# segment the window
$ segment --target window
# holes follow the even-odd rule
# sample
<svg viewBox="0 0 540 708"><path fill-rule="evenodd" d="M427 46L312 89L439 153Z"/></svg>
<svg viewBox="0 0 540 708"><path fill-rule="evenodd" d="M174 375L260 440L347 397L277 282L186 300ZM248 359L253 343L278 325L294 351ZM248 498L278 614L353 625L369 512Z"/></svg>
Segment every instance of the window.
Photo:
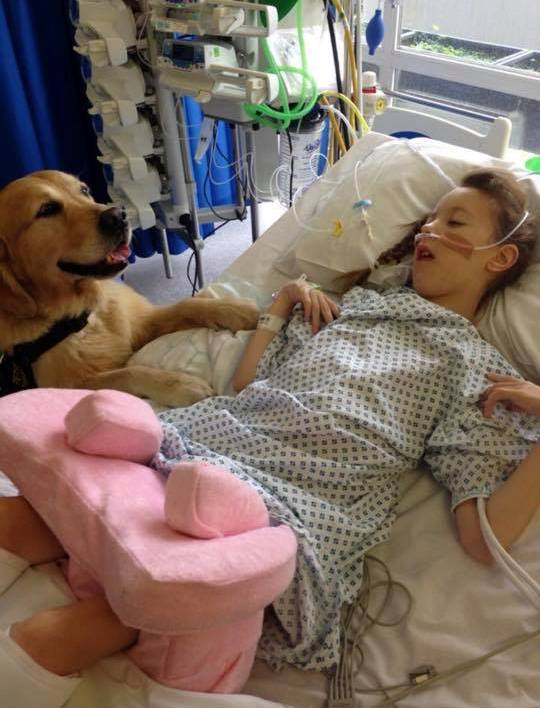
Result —
<svg viewBox="0 0 540 708"><path fill-rule="evenodd" d="M421 101L427 110L436 112L442 110L458 113L463 124L478 129L486 118L502 115L509 117L513 123L511 146L540 153L540 3L527 0L452 0L384 0L385 37L383 44L374 55L365 58L376 67L382 88L398 103L404 105ZM369 18L378 4L374 0L365 2L365 16Z"/></svg>

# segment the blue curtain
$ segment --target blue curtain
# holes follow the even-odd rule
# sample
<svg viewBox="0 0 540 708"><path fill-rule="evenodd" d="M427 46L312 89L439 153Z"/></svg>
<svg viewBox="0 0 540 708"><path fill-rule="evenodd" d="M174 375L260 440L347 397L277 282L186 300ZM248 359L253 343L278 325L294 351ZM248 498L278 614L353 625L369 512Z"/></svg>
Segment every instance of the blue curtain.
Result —
<svg viewBox="0 0 540 708"><path fill-rule="evenodd" d="M88 183L98 201L108 201L106 184L98 157L96 137L88 112L88 103L78 55L74 51L74 29L69 16L69 0L0 0L0 98L3 109L0 113L0 188L9 182L30 172L43 169L57 169L76 174ZM236 190L231 167L228 171L215 166L208 175L209 156L208 152L201 164L194 162L194 170L197 183L199 206L212 205L219 213L219 205L236 201ZM191 99L185 99L186 117L188 122L191 152L195 152L202 115L199 105ZM148 257L161 248L153 229L137 235L135 254ZM213 162L223 165L233 161L229 134L223 125L218 131L218 146L225 159L215 150ZM187 247L179 236L171 233L168 238L171 253L179 253ZM202 236L212 232L213 226L209 224L201 226Z"/></svg>
<svg viewBox="0 0 540 708"><path fill-rule="evenodd" d="M10 181L33 171L44 169L59 169L78 175L89 184L98 200L106 200L106 189L100 167L96 160L97 151L96 140L87 111L88 105L80 72L78 57L73 51L74 33L69 17L66 0L3 0L0 4L0 96L3 109L0 114L0 146L2 157L0 164L0 188Z"/></svg>

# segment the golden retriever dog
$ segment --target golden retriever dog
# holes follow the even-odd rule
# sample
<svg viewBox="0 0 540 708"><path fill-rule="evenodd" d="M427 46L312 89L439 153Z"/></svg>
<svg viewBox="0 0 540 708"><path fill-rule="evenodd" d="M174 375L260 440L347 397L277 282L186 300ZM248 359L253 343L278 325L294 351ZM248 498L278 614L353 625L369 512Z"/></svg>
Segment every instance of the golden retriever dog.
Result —
<svg viewBox="0 0 540 708"><path fill-rule="evenodd" d="M155 306L124 284L113 281L128 265L130 231L124 209L98 204L93 200L87 187L74 177L58 171L40 171L14 181L0 191L0 349L11 362L22 349L28 360L28 345L34 356L46 348L30 366L31 386L93 389L110 388L153 399L167 406L186 406L213 393L206 382L194 376L141 366L126 366L130 356L148 342L166 333L193 327L225 328L233 331L251 329L256 325L258 314L255 305L243 300L195 297L167 306Z"/></svg>

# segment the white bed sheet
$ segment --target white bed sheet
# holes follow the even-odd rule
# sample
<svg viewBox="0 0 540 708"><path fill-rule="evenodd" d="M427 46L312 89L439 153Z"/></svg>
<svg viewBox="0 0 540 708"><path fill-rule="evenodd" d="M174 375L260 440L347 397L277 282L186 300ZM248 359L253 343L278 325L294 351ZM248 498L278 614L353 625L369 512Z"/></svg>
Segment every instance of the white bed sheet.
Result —
<svg viewBox="0 0 540 708"><path fill-rule="evenodd" d="M466 556L458 544L446 494L426 473L413 470L404 480L404 494L398 519L389 542L377 548L375 554L387 562L395 578L406 584L414 599L412 612L398 627L375 627L363 638L365 662L356 682L362 689L404 682L409 671L422 664L433 664L439 672L498 648L508 639L540 628L540 613L518 593L498 568L481 566ZM162 687L149 680L121 654L85 672L82 684L67 705L71 708L178 708L183 706L213 708L267 708L285 706L296 708L322 708L326 705L327 683L323 675L291 669L276 674L257 661L242 696L223 696L180 692ZM540 637L493 658L471 672L451 678L395 703L402 708L505 708L510 705L522 708L540 707ZM287 279L271 265L288 244L287 213L217 280L219 292L225 287L245 295L251 294L247 282L256 282L265 298ZM0 600L0 628L41 608L67 601L66 588L59 570L51 566L38 570L28 570ZM537 548L540 535L540 515L538 513L513 549L513 556L540 582L540 559ZM371 708L380 704L385 696L360 696L357 704ZM0 476L0 494L13 493L13 488ZM398 594L394 611L403 604Z"/></svg>

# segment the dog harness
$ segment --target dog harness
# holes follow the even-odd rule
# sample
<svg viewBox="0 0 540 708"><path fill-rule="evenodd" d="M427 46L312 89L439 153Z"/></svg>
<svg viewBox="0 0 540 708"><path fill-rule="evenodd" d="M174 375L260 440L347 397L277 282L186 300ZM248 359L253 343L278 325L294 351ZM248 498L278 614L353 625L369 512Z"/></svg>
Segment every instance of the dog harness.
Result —
<svg viewBox="0 0 540 708"><path fill-rule="evenodd" d="M82 330L88 322L90 311L85 311L75 317L67 317L55 322L48 331L37 339L30 342L25 342L14 345L12 354L0 353L0 397L23 390L37 387L32 367L33 363L42 355L71 335Z"/></svg>

